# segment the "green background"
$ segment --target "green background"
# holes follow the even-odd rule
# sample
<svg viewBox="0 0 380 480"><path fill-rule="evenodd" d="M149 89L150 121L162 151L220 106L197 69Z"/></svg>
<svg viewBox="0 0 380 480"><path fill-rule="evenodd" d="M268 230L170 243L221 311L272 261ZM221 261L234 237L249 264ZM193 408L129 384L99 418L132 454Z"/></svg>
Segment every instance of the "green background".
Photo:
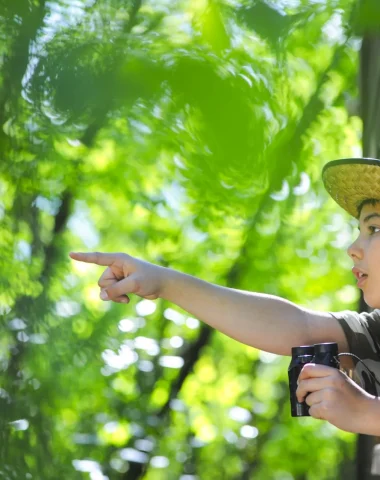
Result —
<svg viewBox="0 0 380 480"><path fill-rule="evenodd" d="M122 251L158 264L168 266L221 285L282 296L303 306L326 311L356 309L359 299L346 250L357 224L336 206L323 190L320 168L331 159L361 155L362 124L358 96L359 55L363 33L377 26L380 9L374 1L226 1L0 0L0 370L0 479L221 480L322 480L354 477L356 437L312 418L292 419L289 412L287 369L289 359L258 351L208 328L173 305L161 300L154 302L134 297L129 305L103 303L98 298L99 267L71 262L67 253L72 250Z"/></svg>

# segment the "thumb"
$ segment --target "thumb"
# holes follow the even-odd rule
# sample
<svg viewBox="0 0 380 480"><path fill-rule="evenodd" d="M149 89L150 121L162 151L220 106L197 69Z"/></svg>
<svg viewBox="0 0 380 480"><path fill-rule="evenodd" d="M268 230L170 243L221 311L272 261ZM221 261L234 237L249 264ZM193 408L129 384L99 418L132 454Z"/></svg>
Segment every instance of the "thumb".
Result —
<svg viewBox="0 0 380 480"><path fill-rule="evenodd" d="M107 293L108 299L113 300L123 295L131 293L135 293L138 291L139 287L135 277L131 275L111 285L103 290Z"/></svg>

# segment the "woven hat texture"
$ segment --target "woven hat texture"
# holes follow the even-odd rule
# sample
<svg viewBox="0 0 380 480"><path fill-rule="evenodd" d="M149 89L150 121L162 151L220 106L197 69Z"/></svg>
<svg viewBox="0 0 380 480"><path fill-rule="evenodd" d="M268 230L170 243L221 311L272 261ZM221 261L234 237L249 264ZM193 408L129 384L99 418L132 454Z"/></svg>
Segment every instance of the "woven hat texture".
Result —
<svg viewBox="0 0 380 480"><path fill-rule="evenodd" d="M332 161L326 164L322 173L322 177L326 190L337 203L352 216L358 219L358 208L363 201L369 199L378 199L380 202L380 161L372 158L352 158Z"/></svg>

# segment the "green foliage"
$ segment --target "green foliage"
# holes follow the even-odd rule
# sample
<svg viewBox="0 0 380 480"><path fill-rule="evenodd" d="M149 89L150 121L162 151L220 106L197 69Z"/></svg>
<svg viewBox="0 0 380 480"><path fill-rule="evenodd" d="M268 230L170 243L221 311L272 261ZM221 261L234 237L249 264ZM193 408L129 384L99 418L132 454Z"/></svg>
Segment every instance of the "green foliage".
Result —
<svg viewBox="0 0 380 480"><path fill-rule="evenodd" d="M350 284L348 259L344 254L353 227L324 193L320 180L321 165L333 158L356 155L360 147L361 121L346 112L345 98L357 96L357 38L353 36L352 1L300 2L296 8L287 2L177 1L110 1L0 1L1 74L0 79L0 251L0 379L0 478L75 479L90 478L166 480L215 479L334 479L350 469L354 437L315 420L293 420L288 413L287 360L254 350L216 333L164 301L150 302L135 298L129 306L103 304L98 298L98 268L69 263L69 250L121 251L225 285L278 295L311 308L326 310L355 308L358 294Z"/></svg>

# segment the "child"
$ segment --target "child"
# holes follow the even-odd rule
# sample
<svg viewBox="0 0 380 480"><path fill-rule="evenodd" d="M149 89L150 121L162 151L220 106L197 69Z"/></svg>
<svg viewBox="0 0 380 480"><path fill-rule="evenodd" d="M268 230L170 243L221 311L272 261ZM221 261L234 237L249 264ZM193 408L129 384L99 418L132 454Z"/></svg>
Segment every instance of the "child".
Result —
<svg viewBox="0 0 380 480"><path fill-rule="evenodd" d="M291 355L291 347L326 342L338 342L339 352L350 352L358 356L380 381L380 311L358 314L354 312L328 313L306 309L279 297L237 290L212 284L174 270L155 265L121 253L70 253L74 260L92 263L107 267L99 279L100 299L128 304L131 293L147 299L163 298L179 306L194 316L238 341L266 351L282 355ZM372 159L345 159L331 162L324 167L322 176L326 189L336 202L350 214L359 219L359 237L347 250L353 261L353 273L368 305L374 309L380 309L380 161ZM363 366L360 373L362 388L355 383L344 372L323 365L307 364L300 374L297 395L299 401L306 399L312 417L326 420L340 429L352 432L380 436L380 400L376 395L374 376Z"/></svg>

